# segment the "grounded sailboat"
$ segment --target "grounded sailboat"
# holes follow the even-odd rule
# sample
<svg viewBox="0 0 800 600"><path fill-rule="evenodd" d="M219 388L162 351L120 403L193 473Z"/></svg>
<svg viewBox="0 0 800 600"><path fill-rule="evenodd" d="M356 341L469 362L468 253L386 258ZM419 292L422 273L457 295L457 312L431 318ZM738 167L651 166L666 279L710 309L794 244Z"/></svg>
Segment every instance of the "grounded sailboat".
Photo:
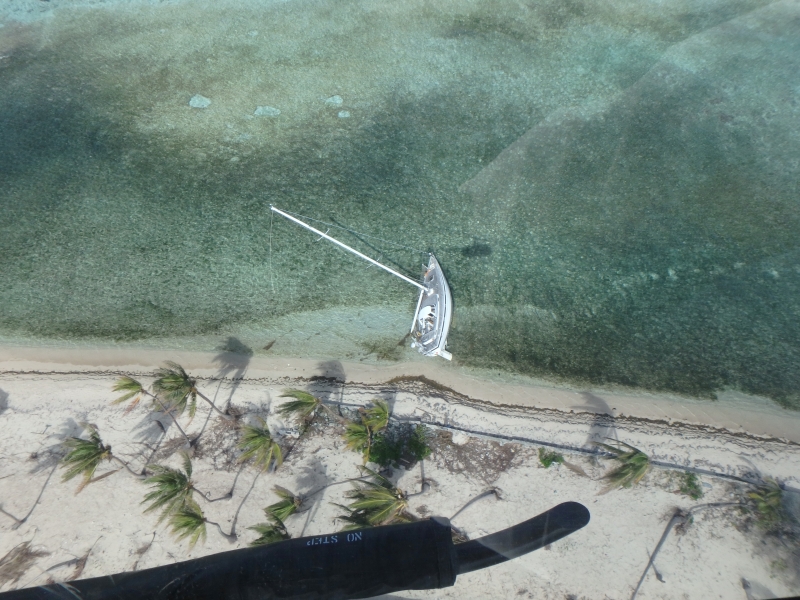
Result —
<svg viewBox="0 0 800 600"><path fill-rule="evenodd" d="M447 337L452 317L452 297L448 284L439 264L434 255L430 254L428 266L421 283L410 278L388 267L285 212L270 205L272 211L332 242L342 248L419 288L420 292L411 329L411 347L416 349L425 356L439 356L448 360L452 360L452 355L445 349Z"/></svg>

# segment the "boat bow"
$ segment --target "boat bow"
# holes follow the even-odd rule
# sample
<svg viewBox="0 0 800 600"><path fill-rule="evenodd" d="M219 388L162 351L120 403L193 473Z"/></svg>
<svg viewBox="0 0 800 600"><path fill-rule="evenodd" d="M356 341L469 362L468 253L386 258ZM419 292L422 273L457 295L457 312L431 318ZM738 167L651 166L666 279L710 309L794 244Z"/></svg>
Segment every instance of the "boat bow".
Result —
<svg viewBox="0 0 800 600"><path fill-rule="evenodd" d="M452 297L447 281L435 256L431 253L428 266L423 278L424 289L420 293L411 330L412 342L411 346L426 356L440 356L450 361L453 357L445 348L452 316Z"/></svg>

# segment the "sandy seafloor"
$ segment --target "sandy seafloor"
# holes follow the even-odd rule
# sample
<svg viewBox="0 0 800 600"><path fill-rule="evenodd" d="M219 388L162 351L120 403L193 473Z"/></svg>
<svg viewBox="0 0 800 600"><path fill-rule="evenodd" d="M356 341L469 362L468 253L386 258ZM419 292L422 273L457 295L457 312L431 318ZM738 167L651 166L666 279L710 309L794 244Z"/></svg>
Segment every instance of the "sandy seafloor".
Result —
<svg viewBox="0 0 800 600"><path fill-rule="evenodd" d="M15 0L0 4L0 306L0 343L125 343L211 352L222 337L234 336L256 353L269 344L276 355L359 361L373 350L409 359L397 346L407 331L417 292L280 218L272 219L269 204L374 236L346 236L344 240L417 278L425 251L434 251L454 292L455 312L447 346L464 366L707 397L731 388L800 407L800 270L798 190L800 173L797 3L792 0L703 0L691 3L629 0L441 1L281 1L86 2Z"/></svg>
<svg viewBox="0 0 800 600"><path fill-rule="evenodd" d="M74 571L74 561L92 548L81 577L140 569L245 546L255 535L245 528L263 520L262 508L276 500L270 489L275 483L301 493L358 475L359 456L344 449L336 423L318 423L277 471L257 478L252 468L243 470L231 500L204 505L206 516L229 530L239 503L253 487L236 520L237 542L229 543L210 526L207 540L188 552L186 543L177 543L153 515L142 513L143 484L121 470L74 495L75 482L62 483L54 469L63 437L80 433L80 421L95 424L115 453L139 469L158 443L154 462L177 465L181 442L172 426L165 437L143 405L127 415L110 404L112 383L119 373L132 374L148 384L153 367L171 357L202 378L200 387L220 405L229 402L248 419L261 415L285 447L292 444L291 430L275 413L281 391L289 387L307 389L332 402L363 406L376 396L390 402L394 417L430 424L433 454L422 463L431 489L410 501L414 514L452 516L471 498L492 488L499 492L470 506L452 522L470 537L478 537L528 518L564 501L582 502L593 516L588 527L544 549L506 564L460 577L452 589L394 594L401 598L628 598L675 507L740 500L749 487L733 479L701 474L704 497L697 502L677 493L677 467L692 467L707 473L747 478L770 476L800 490L800 417L791 411L749 413L680 398L626 395L610 392L491 382L462 374L457 367L431 361L384 367L336 362L172 352L116 350L80 351L4 348L0 354L3 430L15 434L0 437L2 509L20 519L34 506L31 516L19 528L4 514L0 523L0 556L25 540L48 555L38 558L15 585L26 586L68 579ZM762 533L749 516L735 509L717 508L697 513L686 533L670 536L655 563L663 583L650 572L640 592L640 598L745 598L741 578L746 578L757 592L788 596L800 591L792 550ZM225 495L237 475L236 430L201 407L193 421L181 419L191 433L206 428L193 458L196 485L214 497ZM637 446L668 467L655 467L637 487L603 493L606 462L592 459L590 441L612 436ZM287 528L295 536L336 531L334 502L341 502L347 484L328 488L305 514L291 517ZM421 465L392 473L400 488L413 492L421 490ZM541 468L536 452L543 443L559 449L570 464ZM736 421L758 423L755 434ZM407 380L386 382L404 374ZM136 553L153 541L145 553Z"/></svg>
<svg viewBox="0 0 800 600"><path fill-rule="evenodd" d="M363 364L364 339L347 337L353 329L341 318L341 307L284 315L271 330L260 321L265 294L275 289L274 273L263 269L267 261L265 250L246 264L234 261L213 264L237 284L229 286L200 277L181 294L163 290L171 277L170 259L153 267L133 258L133 251L106 243L119 235L115 230L94 247L82 248L79 289L73 295L43 288L43 282L61 280L74 274L57 266L72 260L69 239L93 226L93 197L113 196L119 189L101 176L76 195L78 203L64 203L64 217L52 217L78 225L56 232L52 227L51 255L32 259L31 278L16 281L14 323L44 320L48 309L64 307L63 322L48 321L49 332L65 327L63 347L28 347L18 340L0 347L0 505L8 513L19 518L34 509L18 528L13 519L0 513L0 556L26 540L45 553L15 582L0 589L41 584L50 579L66 582L74 574L75 560L90 550L81 578L139 569L245 546L254 537L247 527L263 520L262 508L275 500L270 488L276 483L301 493L357 474L357 455L345 451L334 424L319 425L278 471L255 479L252 469L243 470L231 500L208 505L207 515L227 529L251 484L254 485L238 516L236 544L230 544L211 527L206 542L187 553L187 544L177 542L139 506L145 488L122 471L98 481L75 496L75 482L61 483L55 467L63 438L80 433L82 421L95 424L116 454L140 468L156 446L156 461L176 466L180 447L173 428L161 439L161 430L142 406L127 416L110 404L112 383L120 373L151 381L148 374L165 360L176 360L203 378L201 388L229 401L249 417L266 417L272 431L287 445L293 442L290 433L275 415L279 392L288 387L306 388L330 400L360 406L377 396L390 400L396 417L420 421L432 426L434 454L423 463L431 490L412 499L412 511L419 516L452 515L471 498L489 489L497 489L500 499L485 498L458 516L454 524L473 538L524 520L562 501L583 502L593 514L589 527L543 550L501 566L460 577L454 589L396 594L394 598L628 598L675 507L739 500L748 488L733 478L775 477L789 489L800 489L800 414L781 408L768 398L727 390L718 391L716 401L619 389L567 387L487 369L427 361L404 354L402 363ZM559 150L555 140L569 139L589 154L603 155L603 135L586 145L585 130L601 129L621 114L633 123L658 95L674 99L693 89L686 107L677 103L692 126L706 133L684 154L659 158L678 172L698 156L707 138L723 146L741 142L752 153L708 173L699 172L699 189L687 184L687 197L697 190L729 192L715 177L726 179L732 172L757 187L747 168L753 156L775 166L780 183L764 189L779 194L793 188L792 140L796 128L789 127L800 89L771 81L759 89L757 76L741 83L727 77L728 69L738 78L735 62L765 58L746 43L728 64L726 55L707 55L708 40L735 44L742 31L756 31L764 43L772 23L796 12L796 2L710 3L720 10L690 8L684 23L679 10L674 29L653 44L643 66L688 31L702 32L680 44L652 71L632 67L630 74L611 63L630 66L612 51L604 66L613 65L593 82L552 86L538 99L534 125L524 136L485 150L492 163L475 168L459 189L475 200L469 228L447 239L454 249L449 263L462 262L456 281L464 292L468 283L485 277L486 290L470 289L471 298L463 303L453 339L471 352L486 352L503 345L518 322L540 337L531 342L521 334L519 345L544 348L562 327L571 327L555 311L544 310L536 302L500 309L490 290L502 288L511 275L481 264L484 236L496 248L493 260L527 260L516 245L508 252L497 244L511 232L529 242L541 264L544 254L553 262L541 275L549 282L572 281L562 294L585 293L572 307L588 333L608 314L620 317L611 327L623 331L630 316L633 328L646 324L662 332L691 331L691 340L658 336L622 349L606 364L619 378L658 362L661 348L672 348L665 371L655 370L657 382L681 365L700 378L713 362L756 382L750 388L767 392L789 388L797 367L791 361L797 320L767 320L791 313L774 308L790 305L800 270L791 240L796 213L779 204L741 207L742 222L734 221L727 232L702 232L702 239L731 235L735 243L716 254L711 244L700 254L685 251L679 238L685 232L664 219L679 251L662 264L617 265L610 259L601 285L585 275L570 281L573 259L565 249L546 247L554 238L568 239L575 231L548 232L554 225L580 220L555 190L560 178L547 179L547 167L561 176L560 166L569 163L569 148ZM159 152L153 162L180 155L175 171L223 173L208 189L224 190L240 173L230 171L238 164L248 166L252 107L258 102L277 102L260 93L260 82L245 81L241 91L228 89L214 80L214 60L192 55L206 38L195 38L190 27L169 39L174 52L197 73L209 68L209 79L180 82L168 97L154 96L154 108L129 116L128 98L86 95L94 103L91 119L70 105L71 99L57 91L34 98L58 105L55 115L80 121L121 115L134 123L137 140L163 137L170 143L146 152ZM663 582L651 572L640 591L640 598L746 598L741 580L753 582L754 597L786 596L800 593L797 556L777 539L763 535L750 517L735 510L715 509L699 513L683 535L672 534L655 562ZM69 339L71 328L81 330L127 318L142 329L136 335L160 335L158 318L195 315L199 324L230 308L219 297L252 304L253 324L233 332L255 348L275 343L272 352L251 357L160 349L157 336L143 342L149 347L78 348ZM89 76L117 83L115 69L93 68L104 61L120 65L112 29L104 29L103 17L93 14L87 31L101 31L97 62L75 63L69 55L59 66L55 41L26 28L31 23L53 24L59 9L119 6L150 24L150 14L136 12L143 6L176 6L171 14L178 14L180 2L70 2L66 0L7 0L0 7L6 33L0 48L2 67L19 46L22 55L42 40L53 62L48 66L89 80ZM206 427L194 457L196 483L213 496L225 494L237 475L235 432L202 408L191 424L183 421L192 433ZM615 437L645 450L655 460L675 466L654 468L638 487L601 494L605 461L596 461L589 454L590 442ZM136 278L158 273L148 291L146 307L105 301L119 291L97 275L93 262L108 257L120 263L130 260ZM43 156L54 164L17 189L23 198L37 198L40 178L45 186L57 186L60 171L78 171L88 157L113 155L113 145L98 128L72 164L66 156ZM325 96L357 89L345 76L337 89L330 80L316 88L310 73L308 91L301 99L290 94L296 81L284 81L276 96L288 106L284 116L326 110ZM289 531L295 536L335 531L331 502L341 502L345 486L334 486L318 498L309 512L288 521ZM369 281L371 296L389 292L385 305L360 308L364 319L402 333L406 325L405 293ZM698 291L672 321L657 322L629 310L637 298L686 293L680 285ZM452 24L452 39L485 41L490 47L506 34L505 25L485 17ZM530 187L549 190L552 206L544 203L536 219L535 237L514 229L526 204L517 197ZM677 493L675 469L683 466L699 469L705 497L697 503ZM601 189L630 175L630 197L638 197L637 178L626 162L651 156L635 147L620 158L613 178L600 177ZM632 233L646 246L652 240L635 226L641 216L612 216L611 238ZM541 469L535 451L543 444L558 448L577 470L561 465ZM498 86L520 69L519 56L502 55L485 79L497 78ZM235 212L229 223L224 214L201 214L215 232L229 235L242 229ZM381 96L375 89L344 94L347 101L363 93L365 99L351 107L354 123ZM792 66L791 54L774 51L764 63L766 78ZM581 15L577 2L549 14L553 31ZM190 113L186 103L193 93L213 95L214 113ZM421 467L393 473L401 488L418 491ZM136 56L147 67L137 72L137 87L158 79L158 65ZM293 299L303 288L290 277L278 277L281 296ZM164 228L148 230L148 240L172 239L175 225L163 214ZM318 295L337 293L339 307L348 306L349 297L329 280L320 283ZM327 38L292 59L310 61L326 52ZM123 164L146 163L143 147L125 148ZM158 32L142 27L125 33L146 46ZM465 113L479 118L481 110L503 112L503 105L473 103ZM331 154L319 158L335 164L339 131L324 139ZM753 355L775 357L775 374L749 361ZM764 298L763 304L739 313L738 296ZM211 347L221 336L208 333L202 341L189 340L183 348ZM762 335L749 345L732 345L745 328ZM635 54L653 41L632 35L628 52ZM248 43L262 40L249 23L240 36ZM539 77L558 81L559 58ZM202 257L206 249L185 244L185 258ZM648 7L634 6L632 19L646 23ZM253 243L262 249L266 220L256 228ZM606 338L598 336L585 354L606 349ZM692 224L691 211L660 207ZM567 47L585 38L580 27L564 40ZM81 19L72 14L66 31L81 31ZM706 360L703 339L719 334ZM565 99L581 97L585 103L560 110ZM425 90L410 87L399 90L410 97L423 96ZM130 207L149 206L132 191ZM412 378L422 376L448 389L424 384ZM592 297L592 290L613 290L608 297ZM709 72L717 77L707 89L692 82L710 81ZM527 172L532 156L537 162L536 177ZM434 208L439 217L449 211L445 203ZM328 120L339 127L338 106ZM365 62L343 67L343 72L363 68ZM699 222L708 222L702 207L696 208ZM770 237L763 248L750 238ZM471 228L481 220L496 229ZM731 320L717 328L720 313ZM124 92L141 102L137 89ZM603 220L602 202L593 220ZM336 44L348 37L336 30ZM681 354L682 343L696 353ZM78 57L81 44L68 46ZM347 267L352 281L358 267ZM386 383L399 376L413 380ZM275 135L291 136L276 126ZM660 138L661 130L653 127L653 138Z"/></svg>

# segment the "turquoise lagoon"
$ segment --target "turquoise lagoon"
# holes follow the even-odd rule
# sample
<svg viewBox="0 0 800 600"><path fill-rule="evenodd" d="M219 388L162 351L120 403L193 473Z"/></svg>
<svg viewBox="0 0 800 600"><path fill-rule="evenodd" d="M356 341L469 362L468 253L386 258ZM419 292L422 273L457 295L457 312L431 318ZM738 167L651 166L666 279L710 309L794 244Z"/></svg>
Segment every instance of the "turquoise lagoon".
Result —
<svg viewBox="0 0 800 600"><path fill-rule="evenodd" d="M225 343L242 352L373 361L409 360L405 342L417 290L365 264L270 213L269 204L374 236L357 236L331 228L331 233L412 275L419 275L425 251L435 251L449 278L457 308L448 346L461 365L578 384L625 386L710 397L727 388L767 397L800 409L800 9L794 2L727 1L669 2L550 0L526 2L326 2L294 0L287 2L230 2L100 3L69 9L54 0L43 14L0 8L0 341L7 344L152 346L212 350ZM196 94L211 100L204 109L189 106Z"/></svg>

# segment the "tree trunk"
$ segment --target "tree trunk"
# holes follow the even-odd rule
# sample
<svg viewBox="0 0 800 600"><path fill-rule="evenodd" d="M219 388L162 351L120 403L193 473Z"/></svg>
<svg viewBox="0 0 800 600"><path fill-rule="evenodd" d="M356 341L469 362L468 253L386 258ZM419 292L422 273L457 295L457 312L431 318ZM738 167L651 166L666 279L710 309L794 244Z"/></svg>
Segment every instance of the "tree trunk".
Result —
<svg viewBox="0 0 800 600"><path fill-rule="evenodd" d="M128 464L116 456L112 454L110 458L114 460L120 464L132 475L138 479L145 479L147 475L137 473L132 470L128 465Z"/></svg>
<svg viewBox="0 0 800 600"><path fill-rule="evenodd" d="M211 400L195 388L195 391L199 397L208 403L213 409L215 411L221 416L227 420L233 420L234 417L222 411L217 407L215 405Z"/></svg>
<svg viewBox="0 0 800 600"><path fill-rule="evenodd" d="M180 425L170 409L167 408L159 398L155 395L143 389L143 392L157 402L162 409L163 412L169 415L175 425L179 430L186 440L190 447L194 444Z"/></svg>
<svg viewBox="0 0 800 600"><path fill-rule="evenodd" d="M226 538L229 542L233 542L237 540L238 536L234 533L227 533L221 528L220 524L209 520L205 518L205 522L216 526L220 534Z"/></svg>

